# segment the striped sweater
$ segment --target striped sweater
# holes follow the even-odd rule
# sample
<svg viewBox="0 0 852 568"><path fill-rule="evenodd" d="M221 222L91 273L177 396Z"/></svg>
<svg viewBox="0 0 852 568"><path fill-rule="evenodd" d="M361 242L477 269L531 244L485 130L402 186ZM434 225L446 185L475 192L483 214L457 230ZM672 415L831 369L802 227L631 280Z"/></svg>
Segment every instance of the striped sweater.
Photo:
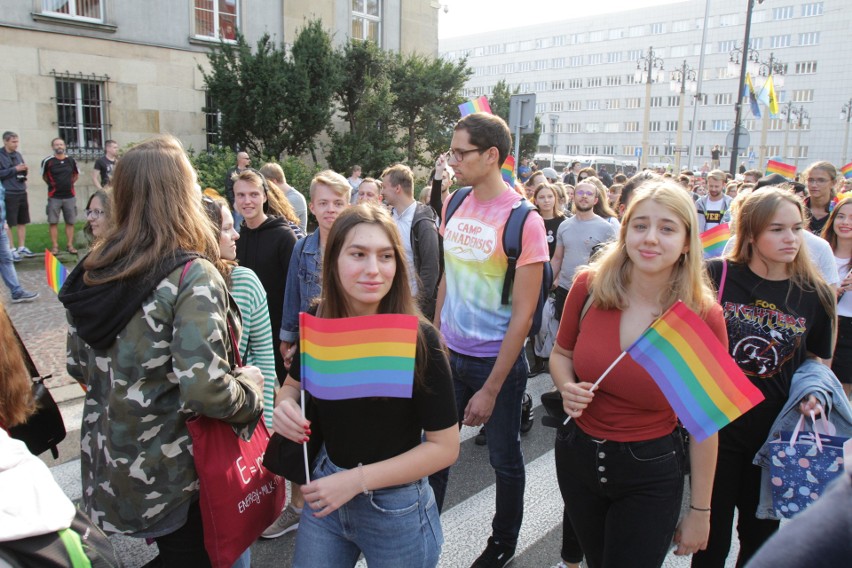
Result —
<svg viewBox="0 0 852 568"><path fill-rule="evenodd" d="M257 276L250 268L236 266L231 273L230 293L236 302L242 315L242 333L240 337L239 347L244 365L252 365L260 369L264 378L263 401L264 410L263 414L266 425L272 429L272 413L277 382L273 351L272 331L267 304L266 292Z"/></svg>

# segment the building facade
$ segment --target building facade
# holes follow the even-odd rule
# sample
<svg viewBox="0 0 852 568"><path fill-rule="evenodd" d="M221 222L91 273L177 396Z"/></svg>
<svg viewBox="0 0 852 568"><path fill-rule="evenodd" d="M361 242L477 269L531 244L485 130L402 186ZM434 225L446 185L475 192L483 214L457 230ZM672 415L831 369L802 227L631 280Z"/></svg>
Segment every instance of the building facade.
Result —
<svg viewBox="0 0 852 568"><path fill-rule="evenodd" d="M57 136L64 138L82 170L77 190L80 209L91 193L91 170L107 139L115 139L121 147L159 133L170 133L180 138L187 148L206 149L216 117L203 113L207 103L203 76L198 66L206 67L208 49L222 41L233 41L238 29L252 45L265 33L288 45L308 21L319 17L337 45L351 38L372 39L388 50L437 55L437 5L431 0L289 0L254 2L247 0L147 0L143 3L120 0L2 0L0 12L0 77L0 131L12 130L20 135L20 150L31 169L29 179L30 207L34 222L44 221L45 187L37 172L41 160L50 153L50 141Z"/></svg>
<svg viewBox="0 0 852 568"><path fill-rule="evenodd" d="M603 155L637 163L644 135L646 104L649 108L647 162L676 164L681 150L687 149L694 131L694 150L690 164L685 150L680 165L698 168L708 161L714 144L723 149L722 165L726 170L731 161L725 139L734 124L739 75L728 63L741 55L746 19L746 0L711 0L709 17L705 23L705 2L692 1L564 21L545 21L532 26L440 40L440 53L453 61L465 56L474 73L466 86L466 96L488 95L501 79L513 90L536 94L536 110L543 127L539 150L547 156ZM752 64L758 93L772 59L775 83L783 74L783 86L775 86L781 112L771 118L761 105L762 118L753 116L748 104L743 104L742 123L749 131L749 144L740 144L742 160L747 167L761 168L770 157L803 167L816 160L828 160L840 166L851 159L843 154L849 122L839 114L843 106L852 101L852 79L845 70L846 39L852 20L847 0L792 1L755 4L751 25L750 52L760 63ZM696 96L685 93L683 117L680 121L680 71L687 65L687 78L698 77L705 24L704 61ZM646 99L646 84L635 72L647 67L650 49L664 70L662 80L651 85L650 99ZM678 149L678 130L683 138Z"/></svg>

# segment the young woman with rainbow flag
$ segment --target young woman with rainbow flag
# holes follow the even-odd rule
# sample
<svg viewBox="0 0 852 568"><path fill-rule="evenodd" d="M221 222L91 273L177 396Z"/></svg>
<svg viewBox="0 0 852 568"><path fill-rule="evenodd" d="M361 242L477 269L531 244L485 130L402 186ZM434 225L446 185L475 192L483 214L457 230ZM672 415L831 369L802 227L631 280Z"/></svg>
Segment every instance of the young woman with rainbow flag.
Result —
<svg viewBox="0 0 852 568"><path fill-rule="evenodd" d="M624 215L618 237L589 266L578 271L566 301L550 365L553 380L562 395L563 407L571 420L557 431L556 452L557 477L566 508L589 566L661 567L674 539L677 555L692 554L706 545L710 529L710 501L718 440L715 434L690 444L691 476L691 506L679 525L686 454L676 413L648 371L624 353L650 325L679 300L708 324L708 334L726 346L727 340L722 315L703 267L697 215L690 195L674 182L650 179L637 190ZM618 360L598 389L592 385ZM615 341L601 341L602 337L619 338Z"/></svg>
<svg viewBox="0 0 852 568"><path fill-rule="evenodd" d="M427 476L454 463L459 453L459 432L450 366L436 329L420 315L408 286L407 263L396 225L387 211L373 204L362 204L347 209L336 219L329 233L323 263L321 298L316 308L316 317L301 313L300 345L278 397L273 419L276 432L298 443L307 442L312 435L321 435L324 445L311 466L310 482L301 487L306 503L313 513L303 512L295 546L294 567L354 566L362 552L369 566L433 567L437 564L443 539L436 502ZM408 372L407 394L400 392L400 383L377 380L390 374L390 359L400 360L400 349L408 346L414 373ZM409 343L402 345L401 335L381 324L370 332L361 322L375 316L386 316L382 321L401 325L400 320L413 319ZM302 384L313 396L317 416L313 424L306 420L298 404Z"/></svg>

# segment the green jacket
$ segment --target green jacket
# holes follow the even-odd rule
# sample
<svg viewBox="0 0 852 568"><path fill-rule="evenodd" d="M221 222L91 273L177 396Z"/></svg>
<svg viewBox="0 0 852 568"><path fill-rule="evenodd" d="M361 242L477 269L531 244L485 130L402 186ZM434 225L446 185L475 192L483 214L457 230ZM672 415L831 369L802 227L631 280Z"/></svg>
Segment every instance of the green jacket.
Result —
<svg viewBox="0 0 852 568"><path fill-rule="evenodd" d="M132 533L146 530L197 496L198 483L186 421L196 413L223 420L239 428L241 437L250 436L262 411L262 392L251 383L230 373L230 347L226 318L230 298L223 280L210 262L200 259L194 261L181 282L182 265L161 281L108 349L94 349L78 337L72 315L68 314L67 371L87 389L81 433L83 504L88 515L107 532Z"/></svg>

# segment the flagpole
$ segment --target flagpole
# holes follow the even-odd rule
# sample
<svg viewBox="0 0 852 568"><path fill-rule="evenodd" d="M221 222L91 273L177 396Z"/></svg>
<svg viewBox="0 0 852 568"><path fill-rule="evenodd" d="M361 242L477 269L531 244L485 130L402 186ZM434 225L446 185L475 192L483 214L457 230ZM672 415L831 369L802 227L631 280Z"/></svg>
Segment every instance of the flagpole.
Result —
<svg viewBox="0 0 852 568"><path fill-rule="evenodd" d="M589 390L589 392L593 392L598 386L601 382L620 361L627 353L626 349L617 357L597 380L592 386ZM571 418L570 414L563 423L563 425L567 425Z"/></svg>
<svg viewBox="0 0 852 568"><path fill-rule="evenodd" d="M308 442L302 443L305 468L306 479L306 483L310 483L311 479L310 478L308 451ZM305 420L305 388L300 389L302 416Z"/></svg>

